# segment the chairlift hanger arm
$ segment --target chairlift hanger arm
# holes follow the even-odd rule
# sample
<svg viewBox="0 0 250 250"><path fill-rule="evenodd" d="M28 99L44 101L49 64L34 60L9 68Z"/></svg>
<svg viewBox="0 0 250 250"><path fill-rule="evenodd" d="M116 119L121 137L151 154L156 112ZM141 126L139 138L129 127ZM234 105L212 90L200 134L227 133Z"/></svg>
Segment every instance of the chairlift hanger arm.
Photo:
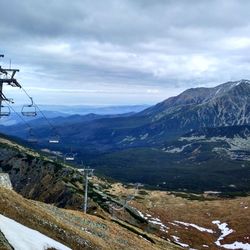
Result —
<svg viewBox="0 0 250 250"><path fill-rule="evenodd" d="M10 78L8 79L0 79L0 85L2 83L6 83L11 86L13 87L17 87L21 88L21 86L16 79L12 78L13 79Z"/></svg>
<svg viewBox="0 0 250 250"><path fill-rule="evenodd" d="M7 72L12 72L11 77L11 79L13 79L17 71L18 72L21 70L17 69L7 69L1 68L3 71L9 73Z"/></svg>
<svg viewBox="0 0 250 250"><path fill-rule="evenodd" d="M7 71L5 71L0 65L0 73L7 75L8 74Z"/></svg>
<svg viewBox="0 0 250 250"><path fill-rule="evenodd" d="M8 101L6 102L14 103L13 99L9 99L2 93L0 93L0 101Z"/></svg>

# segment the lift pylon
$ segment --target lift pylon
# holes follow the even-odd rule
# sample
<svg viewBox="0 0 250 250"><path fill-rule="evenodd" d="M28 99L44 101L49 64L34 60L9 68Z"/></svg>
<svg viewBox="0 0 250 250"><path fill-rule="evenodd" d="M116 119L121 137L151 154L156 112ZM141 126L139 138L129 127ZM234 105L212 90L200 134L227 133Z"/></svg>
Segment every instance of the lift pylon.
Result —
<svg viewBox="0 0 250 250"><path fill-rule="evenodd" d="M2 116L2 110L1 112L3 106L2 105L2 101L10 102L14 102L12 100L7 98L3 93L3 84L5 83L13 87L17 87L21 88L21 86L15 78L14 78L16 73L19 72L19 69L8 69L2 68L0 65L0 119L3 115L4 117L7 113L5 112ZM4 55L0 54L0 57L4 57ZM9 116L9 113L8 114Z"/></svg>
<svg viewBox="0 0 250 250"><path fill-rule="evenodd" d="M86 168L82 168L84 169L78 169L79 172L83 174L84 174L85 179L84 186L85 186L84 191L84 202L83 207L84 213L87 213L87 209L88 205L87 206L88 200L88 181L91 176L93 176L94 169Z"/></svg>

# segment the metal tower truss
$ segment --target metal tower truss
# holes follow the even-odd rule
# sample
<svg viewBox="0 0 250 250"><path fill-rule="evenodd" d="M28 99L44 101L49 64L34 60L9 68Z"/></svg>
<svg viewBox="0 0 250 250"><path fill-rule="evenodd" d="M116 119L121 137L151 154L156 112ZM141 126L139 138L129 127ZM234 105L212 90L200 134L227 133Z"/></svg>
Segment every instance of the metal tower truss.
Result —
<svg viewBox="0 0 250 250"><path fill-rule="evenodd" d="M16 73L19 72L19 69L6 69L1 67L1 64L0 66L0 117L4 116L8 116L10 113L10 111L8 107L2 105L2 101L9 102L13 103L13 100L6 97L3 92L3 84L5 83L13 87L17 87L21 88L21 86L16 79L15 76ZM4 57L4 55L0 54L0 57Z"/></svg>

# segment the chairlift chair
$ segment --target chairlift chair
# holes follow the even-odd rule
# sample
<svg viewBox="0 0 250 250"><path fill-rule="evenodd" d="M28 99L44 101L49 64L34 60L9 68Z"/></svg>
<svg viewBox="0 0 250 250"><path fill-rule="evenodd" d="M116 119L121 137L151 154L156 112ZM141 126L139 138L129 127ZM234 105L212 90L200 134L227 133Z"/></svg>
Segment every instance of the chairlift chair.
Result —
<svg viewBox="0 0 250 250"><path fill-rule="evenodd" d="M6 116L10 116L11 112L10 113L10 108L7 106L5 106L1 105L0 114L1 117Z"/></svg>
<svg viewBox="0 0 250 250"><path fill-rule="evenodd" d="M36 137L34 135L32 129L30 129L28 133L27 141L32 144L36 144L38 141Z"/></svg>
<svg viewBox="0 0 250 250"><path fill-rule="evenodd" d="M31 97L30 96L31 104L25 105L23 105L21 112L23 116L32 117L36 116L37 114L37 109L33 102L33 98Z"/></svg>
<svg viewBox="0 0 250 250"><path fill-rule="evenodd" d="M75 154L71 153L67 153L66 155L65 153L65 158L63 158L67 161L74 161L75 159Z"/></svg>
<svg viewBox="0 0 250 250"><path fill-rule="evenodd" d="M50 138L49 139L49 143L54 144L58 144L59 142L59 138L60 140L59 136L54 136Z"/></svg>

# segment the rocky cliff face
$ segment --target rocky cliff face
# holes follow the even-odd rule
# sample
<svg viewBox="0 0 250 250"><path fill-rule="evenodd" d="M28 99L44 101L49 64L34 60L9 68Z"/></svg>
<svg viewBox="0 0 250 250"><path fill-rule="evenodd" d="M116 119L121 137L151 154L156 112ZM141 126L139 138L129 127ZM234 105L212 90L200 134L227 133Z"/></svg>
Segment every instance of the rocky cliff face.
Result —
<svg viewBox="0 0 250 250"><path fill-rule="evenodd" d="M83 191L83 177L77 170L69 167L64 167L60 164L51 161L47 158L40 155L35 152L2 138L0 140L0 170L3 172L8 173L14 189L15 190L28 198L35 199L46 202L55 204L60 207L68 207L81 208L83 201L82 195Z"/></svg>
<svg viewBox="0 0 250 250"><path fill-rule="evenodd" d="M9 177L9 174L4 173L0 173L0 186L7 189L12 189L12 184Z"/></svg>
<svg viewBox="0 0 250 250"><path fill-rule="evenodd" d="M83 177L77 169L67 166L62 163L53 162L44 156L34 151L15 143L15 142L0 137L0 171L8 173L12 182L14 190L26 198L56 205L57 207L68 208L76 210L82 210L83 200ZM96 177L89 182L89 192L88 213L93 214L106 220L110 220L110 215L113 206L119 207L119 212L113 220L115 219L120 226L126 228L126 231L130 231L138 237L141 237L154 244L158 244L155 236L148 236L148 233L156 234L158 231L150 225L142 218L137 210L127 204L126 208L123 208L124 202L120 197L111 196L107 190L112 185L105 180ZM0 186L0 195L6 196L7 191L2 192L3 188ZM6 205L0 204L0 208L5 212ZM146 234L141 229L148 229ZM0 234L0 241L4 241ZM54 213L58 216L59 210ZM37 203L40 207L44 205ZM75 249L82 249L80 248L72 248Z"/></svg>
<svg viewBox="0 0 250 250"><path fill-rule="evenodd" d="M214 88L202 88L190 89L175 97L170 98L163 102L140 113L151 117L152 121L158 121L161 119L165 118L166 123L176 122L179 128L195 129L199 127L215 127L224 126L241 125L250 123L250 81L246 80L239 81L225 83Z"/></svg>

